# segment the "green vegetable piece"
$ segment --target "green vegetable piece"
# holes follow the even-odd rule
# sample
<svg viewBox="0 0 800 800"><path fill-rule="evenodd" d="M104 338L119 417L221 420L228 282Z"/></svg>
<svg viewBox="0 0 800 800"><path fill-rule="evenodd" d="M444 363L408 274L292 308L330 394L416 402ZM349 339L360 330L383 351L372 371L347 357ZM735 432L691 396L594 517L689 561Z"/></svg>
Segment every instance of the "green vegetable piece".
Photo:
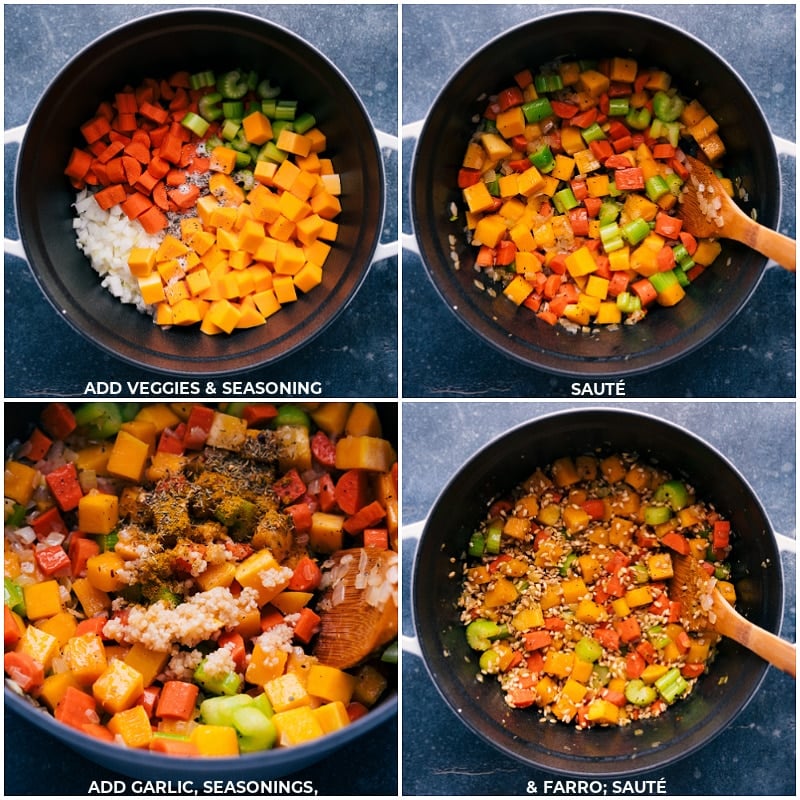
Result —
<svg viewBox="0 0 800 800"><path fill-rule="evenodd" d="M590 637L584 636L575 644L575 654L580 660L592 663L596 662L603 655L603 649L599 642Z"/></svg>
<svg viewBox="0 0 800 800"><path fill-rule="evenodd" d="M545 97L539 97L522 105L523 115L528 123L535 123L553 115L553 110L549 99Z"/></svg>
<svg viewBox="0 0 800 800"><path fill-rule="evenodd" d="M653 497L654 501L661 503L667 503L673 511L678 511L689 505L690 499L689 492L685 484L678 480L671 480L663 483L656 488Z"/></svg>
<svg viewBox="0 0 800 800"><path fill-rule="evenodd" d="M629 314L641 310L641 299L633 293L626 292L622 292L617 295L616 302L617 307L624 313Z"/></svg>
<svg viewBox="0 0 800 800"><path fill-rule="evenodd" d="M237 100L235 101L223 101L222 106L224 117L229 120L234 120L241 121L244 115L244 102Z"/></svg>
<svg viewBox="0 0 800 800"><path fill-rule="evenodd" d="M273 419L274 427L280 427L286 425L310 428L311 422L309 415L302 409L297 406L290 404L282 404L278 409L278 413Z"/></svg>
<svg viewBox="0 0 800 800"><path fill-rule="evenodd" d="M255 752L269 749L274 745L277 738L277 731L272 721L258 708L253 703L236 709L231 713L233 725L237 732L240 753Z"/></svg>
<svg viewBox="0 0 800 800"><path fill-rule="evenodd" d="M198 102L198 110L201 117L209 122L217 120L223 116L223 112L220 104L223 98L221 94L217 92L213 92L202 96Z"/></svg>
<svg viewBox="0 0 800 800"><path fill-rule="evenodd" d="M478 532L473 533L469 540L468 549L468 555L471 557L479 557L484 554L486 546L486 540L483 534L479 530Z"/></svg>
<svg viewBox="0 0 800 800"><path fill-rule="evenodd" d="M227 72L217 80L216 87L218 92L226 99L239 99L243 97L249 89L246 75L240 70L236 69Z"/></svg>
<svg viewBox="0 0 800 800"><path fill-rule="evenodd" d="M651 686L646 685L641 679L634 679L627 682L624 692L627 701L639 707L645 707L654 702L657 696L656 690Z"/></svg>
<svg viewBox="0 0 800 800"><path fill-rule="evenodd" d="M207 668L205 659L203 659L195 670L193 675L195 682L208 692L215 695L236 695L239 691L242 681L241 677L235 672L229 672L222 675L210 674Z"/></svg>
<svg viewBox="0 0 800 800"><path fill-rule="evenodd" d="M184 117L181 121L181 125L186 128L199 137L205 136L211 123L209 122L199 115L190 111Z"/></svg>
<svg viewBox="0 0 800 800"><path fill-rule="evenodd" d="M605 665L595 663L593 666L592 673L590 679L590 685L594 688L607 685L611 678L611 672L609 667Z"/></svg>
<svg viewBox="0 0 800 800"><path fill-rule="evenodd" d="M265 692L263 692L253 698L253 705L263 712L264 715L271 719L274 714L274 711L271 703Z"/></svg>
<svg viewBox="0 0 800 800"><path fill-rule="evenodd" d="M665 291L673 286L677 281L676 275L671 270L666 272L656 273L648 278L658 294Z"/></svg>
<svg viewBox="0 0 800 800"><path fill-rule="evenodd" d="M297 101L291 100L278 100L275 112L276 119L281 120L294 120L296 115L297 107Z"/></svg>
<svg viewBox="0 0 800 800"><path fill-rule="evenodd" d="M596 122L582 130L581 134L586 144L590 144L592 141L596 141L606 139L605 133L600 125Z"/></svg>
<svg viewBox="0 0 800 800"><path fill-rule="evenodd" d="M217 696L204 699L200 705L200 713L201 719L205 724L233 726L233 714L237 709L255 704L257 700L246 694L237 694L230 696Z"/></svg>
<svg viewBox="0 0 800 800"><path fill-rule="evenodd" d="M396 639L388 645L383 651L381 655L380 660L385 663L398 664L398 641Z"/></svg>
<svg viewBox="0 0 800 800"><path fill-rule="evenodd" d="M650 228L648 222L641 218L637 218L625 224L621 229L623 237L632 245L638 244L646 238L650 232Z"/></svg>
<svg viewBox="0 0 800 800"><path fill-rule="evenodd" d="M653 98L653 112L658 119L664 122L672 122L676 121L682 112L685 106L684 102L678 95L671 95L663 91L657 91Z"/></svg>
<svg viewBox="0 0 800 800"><path fill-rule="evenodd" d="M646 179L645 184L645 190L649 199L655 202L669 192L669 185L664 177L660 175L653 175Z"/></svg>
<svg viewBox="0 0 800 800"><path fill-rule="evenodd" d="M564 213L580 205L579 201L577 200L571 187L566 187L556 192L553 197L554 203L559 213Z"/></svg>
<svg viewBox="0 0 800 800"><path fill-rule="evenodd" d="M268 79L264 79L257 85L256 92L262 100L271 100L278 97L281 91L280 87L273 87Z"/></svg>
<svg viewBox="0 0 800 800"><path fill-rule="evenodd" d="M5 521L5 525L8 527L21 527L25 521L26 513L26 508L22 505L18 503L14 503L11 513Z"/></svg>
<svg viewBox="0 0 800 800"><path fill-rule="evenodd" d="M568 576L571 568L576 561L578 557L576 553L572 552L566 556L564 561L559 570L561 576L564 577Z"/></svg>
<svg viewBox="0 0 800 800"><path fill-rule="evenodd" d="M100 547L101 552L108 552L114 550L119 539L118 530L116 529L107 534L97 535L97 541Z"/></svg>
<svg viewBox="0 0 800 800"><path fill-rule="evenodd" d="M82 405L74 412L79 431L91 439L106 439L116 434L119 430L122 423L122 417L119 406L112 402L91 402Z"/></svg>
<svg viewBox="0 0 800 800"><path fill-rule="evenodd" d="M669 643L670 639L662 625L655 625L648 629L647 634L649 641L658 649L663 649Z"/></svg>
<svg viewBox="0 0 800 800"><path fill-rule="evenodd" d="M295 118L294 123L294 131L300 134L303 134L312 129L317 123L316 118L308 112L304 112Z"/></svg>
<svg viewBox="0 0 800 800"><path fill-rule="evenodd" d="M479 661L479 666L482 673L489 674L497 674L500 670L501 655L493 649L488 649L481 653Z"/></svg>
<svg viewBox="0 0 800 800"><path fill-rule="evenodd" d="M220 129L220 134L223 139L229 142L233 140L239 132L242 123L232 119L225 119Z"/></svg>
<svg viewBox="0 0 800 800"><path fill-rule="evenodd" d="M666 673L656 680L654 686L664 701L671 704L680 696L686 692L689 687L688 683L683 677L677 667L673 667Z"/></svg>
<svg viewBox="0 0 800 800"><path fill-rule="evenodd" d="M637 130L645 130L650 124L652 117L650 110L646 107L643 107L639 109L631 109L625 119L628 126Z"/></svg>
<svg viewBox="0 0 800 800"><path fill-rule="evenodd" d="M542 172L547 173L551 172L555 165L555 160L551 150L547 144L544 144L533 153L529 155L530 162Z"/></svg>
<svg viewBox="0 0 800 800"><path fill-rule="evenodd" d="M617 98L610 98L608 116L626 116L630 109L629 97L619 97Z"/></svg>
<svg viewBox="0 0 800 800"><path fill-rule="evenodd" d="M475 650L484 651L490 649L492 639L500 638L508 633L508 629L506 625L501 625L491 620L485 619L477 619L469 623L466 629L466 635L467 641L470 647Z"/></svg>
<svg viewBox="0 0 800 800"><path fill-rule="evenodd" d="M245 541L251 539L258 521L259 513L257 506L247 499L236 496L230 496L223 499L214 510L214 517L227 528L230 535L235 541Z"/></svg>
<svg viewBox="0 0 800 800"><path fill-rule="evenodd" d="M21 616L26 616L26 612L23 589L15 581L9 578L4 578L4 603L10 607L10 609Z"/></svg>
<svg viewBox="0 0 800 800"><path fill-rule="evenodd" d="M501 546L502 532L502 527L500 523L494 521L488 528L486 532L486 553L493 555L499 554Z"/></svg>
<svg viewBox="0 0 800 800"><path fill-rule="evenodd" d="M190 88L195 89L200 89L214 86L215 82L215 77L214 72L210 70L200 72L190 75Z"/></svg>

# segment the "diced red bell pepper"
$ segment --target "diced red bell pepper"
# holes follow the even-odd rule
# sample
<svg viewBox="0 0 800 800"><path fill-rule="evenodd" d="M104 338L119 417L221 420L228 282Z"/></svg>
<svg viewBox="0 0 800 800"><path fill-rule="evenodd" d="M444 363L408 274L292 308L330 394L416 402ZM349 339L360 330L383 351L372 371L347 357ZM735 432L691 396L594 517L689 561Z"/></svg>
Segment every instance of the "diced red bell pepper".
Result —
<svg viewBox="0 0 800 800"><path fill-rule="evenodd" d="M29 524L37 534L37 538L42 539L52 532L62 534L66 536L68 530L59 510L56 506L51 506L50 508L33 518Z"/></svg>
<svg viewBox="0 0 800 800"><path fill-rule="evenodd" d="M645 184L642 170L638 167L627 167L629 168L616 169L614 173L614 177L616 188L620 191L634 191L644 189Z"/></svg>
<svg viewBox="0 0 800 800"><path fill-rule="evenodd" d="M459 170L458 175L458 186L460 189L464 189L476 184L481 180L481 174L480 170L461 167Z"/></svg>
<svg viewBox="0 0 800 800"><path fill-rule="evenodd" d="M201 450L205 444L213 422L215 413L213 409L200 405L195 405L192 408L187 419L183 440L183 448L191 450Z"/></svg>
<svg viewBox="0 0 800 800"><path fill-rule="evenodd" d="M306 533L311 530L312 522L312 509L308 503L300 501L286 506L284 510L292 519L294 527L295 533Z"/></svg>
<svg viewBox="0 0 800 800"><path fill-rule="evenodd" d="M328 435L323 430L318 430L312 436L310 442L312 454L317 461L324 467L331 468L335 467L335 446Z"/></svg>
<svg viewBox="0 0 800 800"><path fill-rule="evenodd" d="M57 439L64 439L68 436L76 429L77 425L73 412L68 405L64 403L57 402L48 404L42 412L40 419L42 426L48 434Z"/></svg>
<svg viewBox="0 0 800 800"><path fill-rule="evenodd" d="M587 128L595 122L597 121L598 111L597 107L594 107L582 112L576 114L571 117L571 124L580 128Z"/></svg>
<svg viewBox="0 0 800 800"><path fill-rule="evenodd" d="M578 106L573 103L563 101L551 100L551 106L555 115L560 118L570 120L574 118L579 111Z"/></svg>
<svg viewBox="0 0 800 800"><path fill-rule="evenodd" d="M71 563L66 551L59 544L35 549L34 553L37 564L42 573L48 577L61 573L67 574L71 567Z"/></svg>
<svg viewBox="0 0 800 800"><path fill-rule="evenodd" d="M573 232L577 236L588 236L589 232L589 217L586 208L581 206L571 209L567 213L568 219Z"/></svg>
<svg viewBox="0 0 800 800"><path fill-rule="evenodd" d="M242 418L247 422L249 427L262 427L273 419L278 415L278 409L273 403L259 403L245 406L242 412Z"/></svg>
<svg viewBox="0 0 800 800"><path fill-rule="evenodd" d="M283 505L288 505L300 498L306 493L307 488L296 468L292 468L287 472L273 484L273 489L279 498Z"/></svg>
<svg viewBox="0 0 800 800"><path fill-rule="evenodd" d="M78 505L83 493L78 479L76 465L70 462L54 470L46 475L46 482L57 504L62 511L74 510Z"/></svg>
<svg viewBox="0 0 800 800"><path fill-rule="evenodd" d="M715 549L724 549L728 547L730 543L730 522L728 521L718 520L713 523L712 534L712 547Z"/></svg>
<svg viewBox="0 0 800 800"><path fill-rule="evenodd" d="M384 519L386 515L386 511L379 501L375 500L359 509L357 513L345 520L342 527L347 533L354 534L358 533L369 527L374 527Z"/></svg>
<svg viewBox="0 0 800 800"><path fill-rule="evenodd" d="M159 438L156 452L180 455L184 454L184 440L186 425L181 425L173 429L167 428L163 430Z"/></svg>
<svg viewBox="0 0 800 800"><path fill-rule="evenodd" d="M522 104L524 100L523 94L519 87L514 86L500 91L497 97L497 104L501 112L508 109Z"/></svg>

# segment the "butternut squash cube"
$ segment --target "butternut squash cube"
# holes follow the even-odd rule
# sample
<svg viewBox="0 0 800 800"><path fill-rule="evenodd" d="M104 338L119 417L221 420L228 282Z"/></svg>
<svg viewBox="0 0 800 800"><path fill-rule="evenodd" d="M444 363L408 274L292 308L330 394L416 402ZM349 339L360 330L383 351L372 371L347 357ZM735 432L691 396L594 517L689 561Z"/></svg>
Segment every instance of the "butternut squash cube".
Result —
<svg viewBox="0 0 800 800"><path fill-rule="evenodd" d="M134 705L143 692L144 684L141 672L120 659L116 659L111 661L92 686L92 692L95 699L108 713L115 714L130 708Z"/></svg>
<svg viewBox="0 0 800 800"><path fill-rule="evenodd" d="M86 577L95 588L105 592L111 592L120 590L128 584L118 574L124 567L125 563L121 556L113 551L107 551L90 557L87 561L87 572Z"/></svg>
<svg viewBox="0 0 800 800"><path fill-rule="evenodd" d="M245 679L248 683L263 686L282 675L289 655L285 650L265 649L257 642L254 647L245 674Z"/></svg>
<svg viewBox="0 0 800 800"><path fill-rule="evenodd" d="M169 658L170 653L150 650L137 641L131 648L125 656L124 661L127 666L135 670L141 675L144 687L150 686L158 674L162 672Z"/></svg>
<svg viewBox="0 0 800 800"><path fill-rule="evenodd" d="M222 757L239 755L238 740L236 730L233 726L198 724L191 730L190 739L202 756Z"/></svg>
<svg viewBox="0 0 800 800"><path fill-rule="evenodd" d="M95 616L111 608L111 601L107 593L93 586L86 577L77 579L73 583L72 589L80 603L85 615L90 618Z"/></svg>
<svg viewBox="0 0 800 800"><path fill-rule="evenodd" d="M311 702L311 697L295 673L288 672L267 682L264 686L264 690L272 706L276 713L304 706L308 706Z"/></svg>
<svg viewBox="0 0 800 800"><path fill-rule="evenodd" d="M118 511L118 497L113 494L102 493L95 490L91 490L81 498L78 507L78 521L79 529L85 533L92 534L109 534L117 525L119 520Z"/></svg>
<svg viewBox="0 0 800 800"><path fill-rule="evenodd" d="M80 685L71 672L67 671L65 672L57 673L47 676L39 690L38 697L52 712L57 707L69 687L80 689Z"/></svg>
<svg viewBox="0 0 800 800"><path fill-rule="evenodd" d="M70 638L62 650L62 654L69 670L80 684L85 685L93 684L103 673L108 665L107 657L101 637L93 632Z"/></svg>
<svg viewBox="0 0 800 800"><path fill-rule="evenodd" d="M340 701L323 704L324 705L312 710L324 733L328 734L345 727L351 723L345 705Z"/></svg>
<svg viewBox="0 0 800 800"><path fill-rule="evenodd" d="M40 583L23 585L23 593L27 618L32 621L53 616L63 610L58 581L51 579Z"/></svg>
<svg viewBox="0 0 800 800"><path fill-rule="evenodd" d="M117 435L107 466L109 473L117 477L141 483L149 453L149 449L147 444L126 431L121 430Z"/></svg>
<svg viewBox="0 0 800 800"><path fill-rule="evenodd" d="M309 694L330 701L340 701L344 703L350 703L357 681L354 676L342 670L322 664L313 664L309 670L306 687Z"/></svg>
<svg viewBox="0 0 800 800"><path fill-rule="evenodd" d="M345 436L337 441L335 453L335 465L337 469L344 470L355 468L366 469L381 472L389 472L396 459L396 455L390 442L381 438L370 436Z"/></svg>
<svg viewBox="0 0 800 800"><path fill-rule="evenodd" d="M282 614L287 615L298 613L303 607L307 606L314 595L309 592L285 590L272 599L271 604L277 608Z"/></svg>
<svg viewBox="0 0 800 800"><path fill-rule="evenodd" d="M143 705L136 705L130 708L115 713L109 721L107 727L116 736L120 736L127 747L143 749L148 748L153 737L153 733L147 713Z"/></svg>
<svg viewBox="0 0 800 800"><path fill-rule="evenodd" d="M279 746L291 746L301 744L323 736L325 732L314 710L307 705L277 713L271 719L277 730L277 738Z"/></svg>
<svg viewBox="0 0 800 800"><path fill-rule="evenodd" d="M237 450L245 443L247 424L244 419L217 411L214 415L207 439L208 446L229 450Z"/></svg>
<svg viewBox="0 0 800 800"><path fill-rule="evenodd" d="M16 647L17 651L27 654L44 668L45 672L49 671L54 657L59 653L59 643L57 637L33 625L28 625Z"/></svg>
<svg viewBox="0 0 800 800"><path fill-rule="evenodd" d="M59 647L63 647L67 640L73 636L77 627L77 622L74 616L67 611L61 611L51 617L45 619L37 624L40 629L52 635L57 639Z"/></svg>
<svg viewBox="0 0 800 800"><path fill-rule="evenodd" d="M271 601L274 597L287 588L292 576L292 570L281 566L270 551L266 548L253 554L240 563L235 572L235 578L241 586L255 589L258 594L257 605L262 606Z"/></svg>
<svg viewBox="0 0 800 800"><path fill-rule="evenodd" d="M5 465L4 490L5 496L22 505L27 505L32 497L35 483L38 474L35 469L20 462L8 461Z"/></svg>

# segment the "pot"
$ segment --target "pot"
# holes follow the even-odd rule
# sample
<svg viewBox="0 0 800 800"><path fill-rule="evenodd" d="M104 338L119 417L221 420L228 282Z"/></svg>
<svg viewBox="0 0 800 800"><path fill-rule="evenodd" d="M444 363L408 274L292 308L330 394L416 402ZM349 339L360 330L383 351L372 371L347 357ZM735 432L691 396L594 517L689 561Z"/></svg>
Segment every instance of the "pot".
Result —
<svg viewBox="0 0 800 800"><path fill-rule="evenodd" d="M6 707L64 746L106 769L128 777L146 780L192 781L194 788L202 794L201 784L206 781L249 780L267 780L283 777L311 767L346 746L358 746L357 741L368 735L385 737L389 748L396 740L396 733L381 733L381 726L392 721L397 715L398 701L397 684L392 682L379 702L365 715L340 730L303 745L245 754L238 757L190 758L164 755L153 751L123 747L95 739L59 722L48 711L4 685L4 701ZM5 425L4 442L6 451L13 443L17 445L29 436L43 408L43 403L7 402L5 406ZM376 403L384 435L392 443L397 443L397 406L393 403ZM11 747L13 719L7 718L7 756ZM385 781L377 774L372 785L382 787ZM68 762L70 755L62 752L58 758ZM323 774L317 788L323 791ZM362 780L358 775L353 780Z"/></svg>
<svg viewBox="0 0 800 800"><path fill-rule="evenodd" d="M74 329L103 350L131 364L164 373L229 374L275 362L310 342L343 312L365 278L379 239L385 203L382 159L373 127L361 102L346 79L327 58L295 34L262 19L229 10L188 8L149 15L123 25L98 39L67 63L41 97L30 119L20 147L16 173L16 212L21 242L34 277L50 303ZM325 265L323 284L270 318L268 324L226 336L206 336L196 327L162 330L132 306L122 304L100 286L100 280L76 245L72 228L74 192L62 174L72 147L79 143L78 127L93 115L98 104L126 84L178 70L229 69L240 64L256 70L312 111L327 137L327 149L341 175L343 193L337 240Z"/></svg>
<svg viewBox="0 0 800 800"><path fill-rule="evenodd" d="M756 289L767 259L739 244L727 240L714 266L701 275L676 307L653 310L641 324L576 335L557 325L552 327L533 318L529 310L517 307L502 296L494 298L473 286L475 251L466 241L462 222L451 221L451 203L464 207L456 178L467 143L474 130L474 115L484 111L487 96L506 86L517 69L538 66L559 58L589 58L621 54L664 69L673 76L673 85L699 100L720 124L720 133L728 148L724 161L728 176L741 180L747 191L746 211L768 227L777 227L780 209L780 176L773 140L766 120L751 92L726 62L698 39L664 22L632 12L600 9L583 9L551 14L515 27L482 47L453 74L434 102L425 121L414 153L410 194L412 220L421 258L437 293L465 326L492 346L518 361L556 374L594 376L635 374L662 366L684 356L709 341L735 317ZM452 249L457 254L461 269L453 269ZM610 46L609 42L626 42L626 46Z"/></svg>
<svg viewBox="0 0 800 800"><path fill-rule="evenodd" d="M549 414L509 430L471 457L441 491L426 521L417 548L411 580L411 608L418 647L432 681L450 709L478 738L529 767L576 777L608 777L633 775L660 769L701 748L732 723L756 692L769 666L733 641L722 640L709 674L701 678L691 695L657 718L621 728L593 728L579 732L564 724L542 724L535 709L513 710L506 706L496 681L477 682L478 655L468 647L457 604L461 589L460 568L468 538L485 515L490 504L524 480L539 466L545 466L561 455L576 455L593 450L633 452L692 482L698 494L730 519L735 533L733 576L738 598L737 607L747 618L769 631L778 632L783 608L783 574L777 546L767 514L743 477L724 456L685 429L643 413L604 409L585 409Z"/></svg>

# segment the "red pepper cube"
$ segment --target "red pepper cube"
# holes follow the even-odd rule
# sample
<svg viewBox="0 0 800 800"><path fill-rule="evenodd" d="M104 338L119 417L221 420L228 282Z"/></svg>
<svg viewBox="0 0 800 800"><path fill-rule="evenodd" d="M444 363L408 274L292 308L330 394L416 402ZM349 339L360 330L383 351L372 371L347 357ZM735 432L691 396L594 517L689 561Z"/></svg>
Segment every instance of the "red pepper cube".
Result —
<svg viewBox="0 0 800 800"><path fill-rule="evenodd" d="M46 482L57 504L62 511L69 511L77 508L83 492L79 483L76 466L72 463L68 463L50 472L46 477Z"/></svg>

